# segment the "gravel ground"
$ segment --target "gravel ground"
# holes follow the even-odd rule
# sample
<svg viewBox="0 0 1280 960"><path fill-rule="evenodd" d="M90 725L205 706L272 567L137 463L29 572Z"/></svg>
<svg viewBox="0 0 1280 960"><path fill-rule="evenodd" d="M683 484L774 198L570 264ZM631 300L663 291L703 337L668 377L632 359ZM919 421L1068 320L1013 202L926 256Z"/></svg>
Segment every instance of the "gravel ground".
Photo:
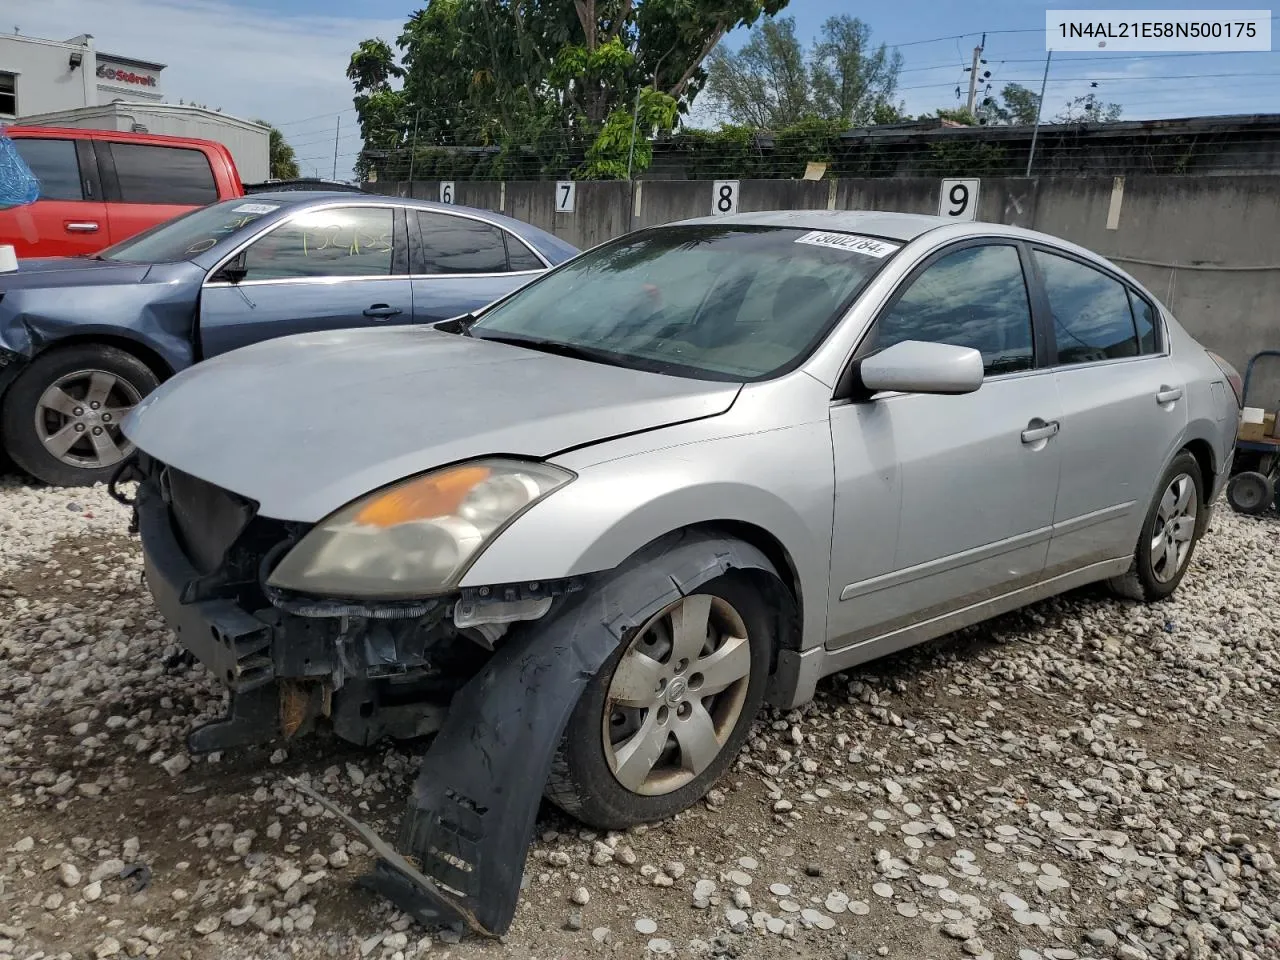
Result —
<svg viewBox="0 0 1280 960"><path fill-rule="evenodd" d="M738 763L705 802L670 822L618 835L594 835L546 808L526 868L526 888L513 930L499 943L424 932L354 883L371 864L365 847L340 833L338 821L287 786L286 776L305 780L391 837L421 745L362 750L318 737L272 749L194 759L182 747L186 731L222 710L222 695L200 667L185 665L140 582L141 561L123 512L102 490L49 490L0 479L0 958L413 958L718 956L860 958L1280 958L1280 883L1274 858L1280 830L1280 518L1238 518L1222 505L1177 597L1154 607L1118 602L1096 589L1080 591L823 682L816 701L802 710L762 715Z"/></svg>

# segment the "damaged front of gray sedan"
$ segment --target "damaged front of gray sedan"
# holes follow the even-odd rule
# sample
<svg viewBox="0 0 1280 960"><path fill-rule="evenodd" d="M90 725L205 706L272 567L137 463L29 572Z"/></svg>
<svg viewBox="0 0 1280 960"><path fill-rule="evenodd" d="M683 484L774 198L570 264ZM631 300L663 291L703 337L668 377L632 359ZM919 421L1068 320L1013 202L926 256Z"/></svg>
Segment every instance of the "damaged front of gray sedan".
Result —
<svg viewBox="0 0 1280 960"><path fill-rule="evenodd" d="M1079 248L1013 227L881 213L809 211L744 214L646 229L593 248L477 314L436 326L286 336L230 352L180 373L138 404L123 429L139 451L122 472L141 480L134 503L150 591L181 643L232 691L228 716L191 734L192 751L225 750L327 727L353 743L434 735L393 845L348 819L379 855L369 882L416 918L500 936L511 924L541 796L593 827L615 829L671 816L698 801L733 762L762 703L789 708L809 700L820 677L1087 583L1111 580L1128 595L1154 601L1176 590L1229 466L1236 411L1222 370L1135 281ZM1075 360L1076 343L1059 348L1034 256L1098 274L1090 288L1113 292L1132 344ZM1056 382L1079 371L1088 382L1065 407ZM1130 296L1148 321L1140 344ZM1067 455L1086 436L1095 456Z"/></svg>

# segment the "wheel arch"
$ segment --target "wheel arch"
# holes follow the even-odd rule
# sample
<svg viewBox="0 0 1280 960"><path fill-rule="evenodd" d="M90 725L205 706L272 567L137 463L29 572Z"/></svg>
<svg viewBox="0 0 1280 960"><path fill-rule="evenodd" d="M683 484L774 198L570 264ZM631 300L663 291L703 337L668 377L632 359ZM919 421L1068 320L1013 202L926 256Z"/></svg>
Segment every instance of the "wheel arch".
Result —
<svg viewBox="0 0 1280 960"><path fill-rule="evenodd" d="M113 347L131 354L144 363L155 375L160 382L164 382L176 372L172 365L159 350L143 341L121 333L96 331L74 333L50 342L36 356L42 356L55 351L75 346L90 345L101 345Z"/></svg>

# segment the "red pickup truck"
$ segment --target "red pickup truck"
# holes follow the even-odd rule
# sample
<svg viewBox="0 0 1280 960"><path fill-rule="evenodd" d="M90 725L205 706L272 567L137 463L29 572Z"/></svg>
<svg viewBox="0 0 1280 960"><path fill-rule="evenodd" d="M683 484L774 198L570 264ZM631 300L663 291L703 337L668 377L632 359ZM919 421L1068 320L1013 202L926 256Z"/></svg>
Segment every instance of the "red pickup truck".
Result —
<svg viewBox="0 0 1280 960"><path fill-rule="evenodd" d="M0 244L13 244L19 257L69 256L93 253L198 206L246 193L231 155L223 144L207 140L91 129L11 126L3 129L40 183L40 197L34 204L0 211Z"/></svg>

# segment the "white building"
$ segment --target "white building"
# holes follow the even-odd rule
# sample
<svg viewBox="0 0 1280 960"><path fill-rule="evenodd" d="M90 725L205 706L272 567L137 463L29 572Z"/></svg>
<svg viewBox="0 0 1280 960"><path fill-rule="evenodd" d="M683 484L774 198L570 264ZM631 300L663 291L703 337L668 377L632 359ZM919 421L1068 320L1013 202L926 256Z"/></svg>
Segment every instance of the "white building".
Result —
<svg viewBox="0 0 1280 960"><path fill-rule="evenodd" d="M0 121L84 107L94 107L119 99L160 102L165 99L160 76L166 65L107 53L95 49L92 36L85 34L66 41L53 41L13 34L0 35Z"/></svg>
<svg viewBox="0 0 1280 960"><path fill-rule="evenodd" d="M208 139L224 144L230 151L244 182L255 183L269 178L269 127L192 105L166 103L160 77L166 65L97 51L92 36L85 34L66 41L52 41L13 34L0 35L0 127L7 123L129 131Z"/></svg>

